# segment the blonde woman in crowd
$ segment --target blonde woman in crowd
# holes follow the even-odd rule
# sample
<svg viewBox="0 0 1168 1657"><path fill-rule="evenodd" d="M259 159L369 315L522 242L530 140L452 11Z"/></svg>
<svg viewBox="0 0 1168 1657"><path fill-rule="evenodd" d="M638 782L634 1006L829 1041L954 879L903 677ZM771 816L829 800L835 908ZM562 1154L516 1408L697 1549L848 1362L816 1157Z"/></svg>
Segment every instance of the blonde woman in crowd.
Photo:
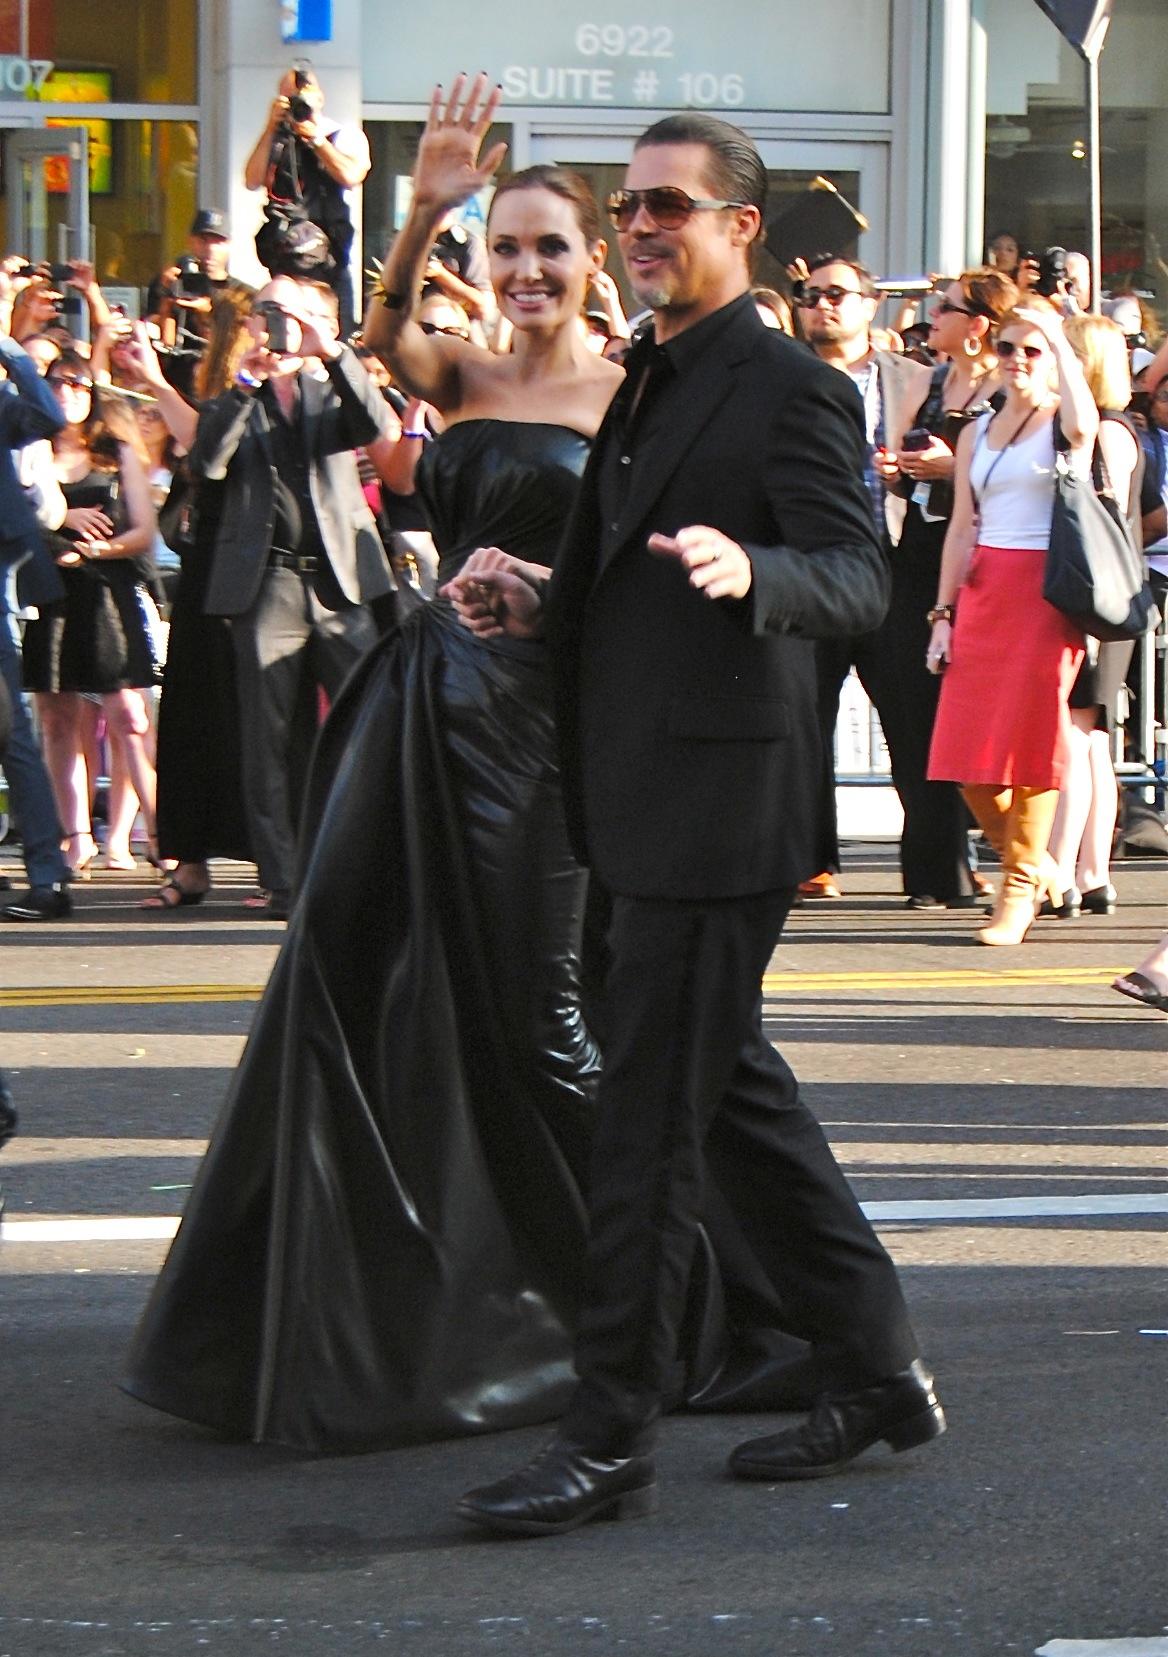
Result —
<svg viewBox="0 0 1168 1657"><path fill-rule="evenodd" d="M1094 913L1112 913L1118 900L1110 879L1110 855L1120 799L1111 753L1117 706L1134 649L1133 641L1091 642L1071 692L1068 758L1049 848L1060 874L1061 901L1056 910L1066 918L1084 909ZM1086 313L1066 320L1065 334L1080 361L1100 418L1098 445L1105 480L1139 545L1143 455L1134 426L1125 412L1132 393L1125 333L1115 321Z"/></svg>
<svg viewBox="0 0 1168 1657"><path fill-rule="evenodd" d="M1068 700L1086 645L1082 634L1041 596L1054 502L1056 444L1066 444L1074 470L1086 477L1100 421L1078 359L1053 313L1026 309L1008 312L996 332L996 350L1006 399L999 411L983 414L958 440L954 511L946 538L927 654L929 670L945 674L930 754L929 777L958 782L975 817L1002 860L1003 877L992 918L976 935L983 945L1017 945L1023 941L1045 896L1061 903L1058 878L1047 849L1072 737Z"/></svg>

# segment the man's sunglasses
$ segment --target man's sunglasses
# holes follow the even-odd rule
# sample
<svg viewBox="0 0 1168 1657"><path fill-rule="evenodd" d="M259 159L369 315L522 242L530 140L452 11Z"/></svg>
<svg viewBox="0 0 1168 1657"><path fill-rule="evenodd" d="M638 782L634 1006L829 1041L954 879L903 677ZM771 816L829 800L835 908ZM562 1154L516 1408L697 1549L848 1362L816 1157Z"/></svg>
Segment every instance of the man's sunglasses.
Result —
<svg viewBox="0 0 1168 1657"><path fill-rule="evenodd" d="M55 387L63 387L91 391L93 387L93 380L65 375L47 375L46 379L48 384Z"/></svg>
<svg viewBox="0 0 1168 1657"><path fill-rule="evenodd" d="M995 349L998 357L1008 360L1020 352L1032 361L1041 358L1044 354L1044 348L1033 345L1023 345L1003 340L997 342Z"/></svg>
<svg viewBox="0 0 1168 1657"><path fill-rule="evenodd" d="M823 299L834 307L839 305L849 296L865 297L860 290L843 288L836 284L822 289L814 286L804 288L797 301L800 306L807 309L816 309Z"/></svg>
<svg viewBox="0 0 1168 1657"><path fill-rule="evenodd" d="M444 327L432 322L419 322L419 328L427 336L439 335L459 338L465 340L470 340L470 333L468 328L455 326L451 327Z"/></svg>
<svg viewBox="0 0 1168 1657"><path fill-rule="evenodd" d="M692 198L679 187L663 186L640 190L619 189L609 195L606 206L609 219L617 230L626 230L642 207L658 227L667 230L679 229L696 210L714 211L744 207L746 203L739 201Z"/></svg>

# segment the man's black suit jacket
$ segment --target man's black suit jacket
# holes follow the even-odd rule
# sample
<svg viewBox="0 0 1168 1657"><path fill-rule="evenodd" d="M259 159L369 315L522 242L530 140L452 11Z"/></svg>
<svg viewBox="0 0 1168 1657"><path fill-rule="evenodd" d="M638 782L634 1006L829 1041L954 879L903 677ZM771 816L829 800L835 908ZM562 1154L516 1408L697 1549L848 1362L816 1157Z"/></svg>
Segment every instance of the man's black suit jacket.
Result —
<svg viewBox="0 0 1168 1657"><path fill-rule="evenodd" d="M817 715L813 639L861 634L878 625L888 605L889 577L863 478L865 443L862 405L851 381L798 343L762 325L751 303L739 301L718 315L708 344L670 392L667 422L655 421L651 439L633 444L625 505L616 526L600 522L598 480L608 445L618 442L637 376L631 372L602 425L547 595L547 628L554 671L566 807L574 850L612 892L636 897L719 899L792 886L822 866L827 832L822 813L825 755ZM647 537L692 525L711 525L745 547L753 565L752 589L743 601L711 601L689 586L680 564L648 553Z"/></svg>

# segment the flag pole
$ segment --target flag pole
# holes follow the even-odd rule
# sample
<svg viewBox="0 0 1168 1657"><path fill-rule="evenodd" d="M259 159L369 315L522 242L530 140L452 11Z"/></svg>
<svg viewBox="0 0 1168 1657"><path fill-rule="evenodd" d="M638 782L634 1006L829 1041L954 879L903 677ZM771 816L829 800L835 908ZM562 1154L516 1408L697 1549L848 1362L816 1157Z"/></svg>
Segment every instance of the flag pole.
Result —
<svg viewBox="0 0 1168 1657"><path fill-rule="evenodd" d="M1098 54L1092 54L1086 61L1086 106L1088 129L1087 141L1089 254L1092 274L1091 310L1097 314L1101 311L1102 273L1102 191L1101 166L1100 74Z"/></svg>

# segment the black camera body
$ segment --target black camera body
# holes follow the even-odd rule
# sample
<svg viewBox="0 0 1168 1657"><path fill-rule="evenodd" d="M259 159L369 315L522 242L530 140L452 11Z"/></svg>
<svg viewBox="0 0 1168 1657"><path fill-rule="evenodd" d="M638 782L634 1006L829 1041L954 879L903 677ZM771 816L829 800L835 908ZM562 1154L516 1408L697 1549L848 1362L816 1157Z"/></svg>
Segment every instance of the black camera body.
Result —
<svg viewBox="0 0 1168 1657"><path fill-rule="evenodd" d="M301 94L311 83L311 77L303 70L297 69L293 71L294 76L295 92L288 98L289 114L293 122L302 123L311 119L315 112L313 104Z"/></svg>
<svg viewBox="0 0 1168 1657"><path fill-rule="evenodd" d="M185 299L208 298L211 293L210 281L202 264L194 255L184 254L177 259L178 277L175 296Z"/></svg>
<svg viewBox="0 0 1168 1657"><path fill-rule="evenodd" d="M1053 246L1046 249L1034 259L1038 268L1038 277L1034 285L1034 291L1047 298L1052 298L1064 291L1067 275L1067 250L1059 246Z"/></svg>
<svg viewBox="0 0 1168 1657"><path fill-rule="evenodd" d="M905 432L901 442L901 450L907 452L917 452L929 448L933 441L933 435L928 429L921 427L915 427Z"/></svg>

